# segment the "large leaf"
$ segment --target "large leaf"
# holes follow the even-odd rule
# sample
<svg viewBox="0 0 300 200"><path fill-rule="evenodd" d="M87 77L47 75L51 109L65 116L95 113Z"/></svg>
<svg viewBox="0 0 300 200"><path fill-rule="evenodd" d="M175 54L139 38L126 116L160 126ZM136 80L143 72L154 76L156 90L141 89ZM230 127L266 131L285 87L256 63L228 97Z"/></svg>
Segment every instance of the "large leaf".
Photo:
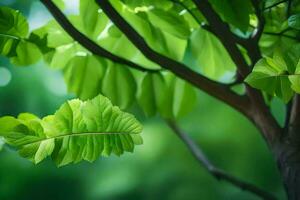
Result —
<svg viewBox="0 0 300 200"><path fill-rule="evenodd" d="M202 72L207 76L213 79L217 79L224 75L225 72L231 72L235 70L235 65L232 60L228 53L219 40L212 34L205 30L200 28L196 30L192 35L190 40L190 44L192 55L192 59L195 59Z"/></svg>
<svg viewBox="0 0 300 200"><path fill-rule="evenodd" d="M56 113L41 119L31 114L20 114L18 118L10 117L4 117L0 118L0 136L4 137L6 142L19 150L20 155L31 160L35 163L39 163L50 155L58 166L62 166L71 163L76 163L85 160L92 162L102 155L107 156L113 153L119 156L126 151L132 152L135 144L141 144L141 139L138 134L143 130L141 124L130 114L123 112L117 107L112 105L107 98L100 95L93 99L85 102L78 100L71 100L62 105Z"/></svg>

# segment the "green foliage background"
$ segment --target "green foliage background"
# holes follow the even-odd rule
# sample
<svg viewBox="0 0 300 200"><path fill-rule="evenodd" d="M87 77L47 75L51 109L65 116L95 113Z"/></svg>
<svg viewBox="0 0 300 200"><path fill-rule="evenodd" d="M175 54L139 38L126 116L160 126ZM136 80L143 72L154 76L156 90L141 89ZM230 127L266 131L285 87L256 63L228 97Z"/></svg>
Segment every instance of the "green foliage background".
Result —
<svg viewBox="0 0 300 200"><path fill-rule="evenodd" d="M6 146L0 153L0 200L58 199L114 200L139 199L168 199L172 200L215 199L246 200L257 199L257 197L223 182L219 182L201 168L184 146L158 118L143 119L144 129L143 135L144 145L136 147L135 154L128 154L119 158L115 156L98 159L94 164L84 163L68 166L58 169L49 159L37 166L15 155L18 153ZM276 193L281 199L285 199L282 185L274 162L265 144L255 128L242 116L225 105L198 91L199 101L195 109L180 121L181 126L198 142L216 165L269 191ZM0 65L11 71L12 79L7 86L0 87L0 116L7 115L15 116L22 112L30 112L42 117L52 113L62 104L73 96L67 94L62 74L46 67L41 63L25 68L18 68L11 66L6 58L0 57ZM39 12L41 5L35 1L13 0L4 0L3 4L22 11L27 16L33 15ZM272 103L272 107L279 121L283 120L282 102L275 98ZM142 120L144 116L137 106L133 106L134 113L141 113L136 117Z"/></svg>

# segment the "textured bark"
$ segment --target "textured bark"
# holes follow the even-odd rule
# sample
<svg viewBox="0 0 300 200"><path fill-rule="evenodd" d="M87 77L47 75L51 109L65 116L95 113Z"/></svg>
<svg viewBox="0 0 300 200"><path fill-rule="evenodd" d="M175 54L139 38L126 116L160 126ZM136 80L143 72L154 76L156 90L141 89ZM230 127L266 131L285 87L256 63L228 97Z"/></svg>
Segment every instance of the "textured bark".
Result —
<svg viewBox="0 0 300 200"><path fill-rule="evenodd" d="M276 155L279 168L282 178L288 197L289 200L300 200L300 152L299 143L295 143L295 141L290 139L286 139L280 144L275 148L275 153ZM299 133L300 135L300 130Z"/></svg>

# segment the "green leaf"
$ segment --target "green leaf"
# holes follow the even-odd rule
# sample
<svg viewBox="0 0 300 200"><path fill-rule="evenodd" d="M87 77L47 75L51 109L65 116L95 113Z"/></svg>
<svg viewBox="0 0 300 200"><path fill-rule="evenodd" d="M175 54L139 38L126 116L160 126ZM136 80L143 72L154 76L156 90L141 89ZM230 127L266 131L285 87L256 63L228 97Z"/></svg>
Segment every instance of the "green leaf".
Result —
<svg viewBox="0 0 300 200"><path fill-rule="evenodd" d="M19 11L6 7L4 7L0 6L0 55L8 56L10 54L14 54L13 52L15 49L19 41L27 36L28 34L29 27L27 22L25 18Z"/></svg>
<svg viewBox="0 0 300 200"><path fill-rule="evenodd" d="M298 63L296 67L295 73L294 75L290 75L289 78L289 79L291 83L291 88L296 92L299 94L300 94L300 58L298 58Z"/></svg>
<svg viewBox="0 0 300 200"><path fill-rule="evenodd" d="M147 73L144 77L141 83L141 86L138 95L138 102L141 107L147 116L152 116L156 114L157 110L161 110L162 109L161 105L160 100L166 87L166 84L164 78L160 73L156 74Z"/></svg>
<svg viewBox="0 0 300 200"><path fill-rule="evenodd" d="M286 64L284 60L279 53L275 53L274 58L264 58L259 61L255 66L251 74L247 77L245 81L250 85L255 88L260 89L266 92L271 95L274 95L280 98L285 102L288 102L292 97L294 93L291 88L291 84L289 80L288 71Z"/></svg>
<svg viewBox="0 0 300 200"><path fill-rule="evenodd" d="M81 0L80 3L80 16L83 24L83 28L84 28L86 34L88 34L91 38L96 39L105 28L108 24L109 20L105 14L101 10L95 2L96 1L91 1Z"/></svg>
<svg viewBox="0 0 300 200"><path fill-rule="evenodd" d="M0 153L3 149L4 143L5 145L4 138L3 137L0 137Z"/></svg>
<svg viewBox="0 0 300 200"><path fill-rule="evenodd" d="M248 0L242 0L244 1L238 0L221 0L223 1L217 0L210 0L211 3L218 13L220 13L223 19L227 22L238 28L244 32L246 32L248 28L250 21L250 14L252 11L252 5L250 1Z"/></svg>
<svg viewBox="0 0 300 200"><path fill-rule="evenodd" d="M20 41L16 49L16 56L14 57L12 57L11 62L16 65L20 66L24 66L36 63L41 57L42 55L38 47L34 44L30 42L22 41Z"/></svg>
<svg viewBox="0 0 300 200"><path fill-rule="evenodd" d="M62 10L66 9L65 8L65 5L64 0L53 0L53 1L56 5L57 6Z"/></svg>
<svg viewBox="0 0 300 200"><path fill-rule="evenodd" d="M195 59L202 72L207 76L213 79L217 79L224 75L225 72L231 72L235 70L235 65L232 60L228 53L219 40L212 34L205 30L200 28L195 31L192 35L190 41L191 51L193 59Z"/></svg>
<svg viewBox="0 0 300 200"><path fill-rule="evenodd" d="M123 66L118 64L110 64L106 71L105 75L103 79L102 88L102 93L109 98L110 98L113 103L119 106L124 109L129 107L133 102L135 100L135 96L137 88L135 80L131 72L128 68L127 66Z"/></svg>
<svg viewBox="0 0 300 200"><path fill-rule="evenodd" d="M300 31L300 14L296 14L291 16L288 18L288 25L292 28L299 29Z"/></svg>
<svg viewBox="0 0 300 200"><path fill-rule="evenodd" d="M140 144L142 141L138 134L142 131L142 126L132 115L121 111L118 107L112 105L110 101L105 97L100 95L93 99L83 102L77 99L69 101L62 105L56 113L41 119L31 114L20 114L18 118L10 117L4 117L0 118L0 136L4 137L6 142L19 150L20 155L31 160L35 163L39 163L50 155L58 166L63 166L72 163L76 163L85 160L92 162L96 160L99 156L107 156L113 153L119 156L125 152L132 152L136 143Z"/></svg>
<svg viewBox="0 0 300 200"><path fill-rule="evenodd" d="M176 119L177 118L182 117L191 111L195 105L197 99L195 89L189 84L181 79L177 78L175 82L174 90L173 105L173 113Z"/></svg>
<svg viewBox="0 0 300 200"><path fill-rule="evenodd" d="M4 36L15 38L25 38L28 34L29 27L26 19L19 11L6 7L4 7L0 6L0 33L3 37Z"/></svg>
<svg viewBox="0 0 300 200"><path fill-rule="evenodd" d="M95 56L87 55L85 56L76 56L69 61L64 70L64 74L65 82L67 83L68 91L73 92L79 97L84 100L92 98L98 95L101 91L101 84L106 67L107 63L103 60L97 59Z"/></svg>
<svg viewBox="0 0 300 200"><path fill-rule="evenodd" d="M146 13L148 14L149 20L153 22L153 25L161 29L162 30L167 32L182 39L186 39L189 37L190 33L189 27L187 23L182 16L181 16L177 13L171 10L167 11L158 9L153 9Z"/></svg>
<svg viewBox="0 0 300 200"><path fill-rule="evenodd" d="M190 112L194 106L196 101L196 94L195 90L191 85L169 73L159 74L146 74L142 80L138 95L138 102L141 107L147 116L152 116L158 113L165 118L178 118L183 116Z"/></svg>

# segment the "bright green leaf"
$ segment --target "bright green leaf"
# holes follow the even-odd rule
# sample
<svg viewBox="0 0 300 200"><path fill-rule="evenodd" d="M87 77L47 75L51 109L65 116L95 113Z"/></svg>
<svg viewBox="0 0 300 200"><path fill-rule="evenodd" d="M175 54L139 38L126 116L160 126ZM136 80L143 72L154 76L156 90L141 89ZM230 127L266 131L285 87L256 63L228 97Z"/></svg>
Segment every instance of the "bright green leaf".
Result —
<svg viewBox="0 0 300 200"><path fill-rule="evenodd" d="M132 152L136 143L140 144L142 142L141 138L138 134L142 131L142 126L132 115L121 111L118 107L112 105L110 101L105 97L99 95L93 99L85 102L78 100L72 100L62 105L56 113L41 119L31 114L20 114L18 118L10 117L4 117L0 118L0 134L8 144L17 148L21 156L29 159L35 163L39 163L50 155L57 165L61 166L86 160L91 162L96 160L100 156L107 156L113 153L119 156L125 152Z"/></svg>

